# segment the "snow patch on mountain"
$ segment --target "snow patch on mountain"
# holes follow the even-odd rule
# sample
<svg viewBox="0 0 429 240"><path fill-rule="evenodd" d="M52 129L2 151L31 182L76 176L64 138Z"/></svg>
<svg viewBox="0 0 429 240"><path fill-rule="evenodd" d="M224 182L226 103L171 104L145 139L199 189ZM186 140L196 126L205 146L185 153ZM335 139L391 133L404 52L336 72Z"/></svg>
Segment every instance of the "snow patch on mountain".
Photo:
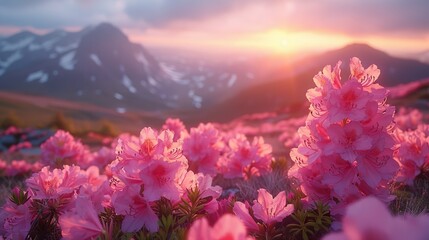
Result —
<svg viewBox="0 0 429 240"><path fill-rule="evenodd" d="M12 63L22 58L22 53L21 55L20 51L17 51L15 52L11 55L4 61L1 61L0 59L0 66L4 68L5 68L9 67Z"/></svg>
<svg viewBox="0 0 429 240"><path fill-rule="evenodd" d="M52 49L53 45L60 39L58 38L54 38L39 44L35 43L31 43L28 47L28 48L30 51L34 51L43 49L44 50L48 50Z"/></svg>
<svg viewBox="0 0 429 240"><path fill-rule="evenodd" d="M188 93L188 95L192 100L193 105L197 108L201 108L202 107L202 103L203 99L201 96L196 95L194 91L192 90L191 89Z"/></svg>
<svg viewBox="0 0 429 240"><path fill-rule="evenodd" d="M127 75L123 75L122 82L123 85L132 93L136 93L137 91L135 87L133 86L132 82Z"/></svg>
<svg viewBox="0 0 429 240"><path fill-rule="evenodd" d="M62 56L59 62L59 65L66 70L73 70L76 63L75 58L74 60L75 55L75 51L72 51Z"/></svg>
<svg viewBox="0 0 429 240"><path fill-rule="evenodd" d="M92 60L99 66L103 65L102 64L102 63L99 57L95 54L90 54L90 56L91 60Z"/></svg>
<svg viewBox="0 0 429 240"><path fill-rule="evenodd" d="M80 43L76 42L65 46L57 46L55 49L56 52L59 53L63 53L77 48L79 44Z"/></svg>
<svg viewBox="0 0 429 240"><path fill-rule="evenodd" d="M14 43L4 42L3 43L2 51L12 51L20 49L26 46L31 43L34 39L34 37L28 37Z"/></svg>
<svg viewBox="0 0 429 240"><path fill-rule="evenodd" d="M185 80L181 78L185 75L184 74L178 71L172 66L170 66L165 63L161 62L160 65L161 69L166 73L169 78L175 82L179 83L184 85L189 83L189 80Z"/></svg>
<svg viewBox="0 0 429 240"><path fill-rule="evenodd" d="M26 81L28 82L32 82L37 80L41 83L44 83L48 81L49 75L41 70L39 70L39 71L31 73L31 74L27 76Z"/></svg>
<svg viewBox="0 0 429 240"><path fill-rule="evenodd" d="M116 99L121 100L123 99L123 96L121 94L117 93L115 93L114 96Z"/></svg>

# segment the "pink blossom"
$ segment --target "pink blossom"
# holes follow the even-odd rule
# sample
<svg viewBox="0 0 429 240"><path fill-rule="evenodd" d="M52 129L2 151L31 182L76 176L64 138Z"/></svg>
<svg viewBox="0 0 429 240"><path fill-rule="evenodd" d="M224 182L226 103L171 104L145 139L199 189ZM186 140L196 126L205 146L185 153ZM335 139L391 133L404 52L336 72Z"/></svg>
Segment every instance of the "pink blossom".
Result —
<svg viewBox="0 0 429 240"><path fill-rule="evenodd" d="M392 157L394 143L391 132L394 127L393 120L394 108L386 104L387 90L375 82L381 72L373 65L366 69L363 68L359 59L353 57L350 61L351 76L345 82L341 83L340 70L340 61L333 70L330 66L325 67L322 72L314 77L316 87L307 91L307 97L310 102L310 112L304 126L299 129L300 144L291 150L290 155L295 164L289 171L289 176L298 178L301 183L300 188L306 195L306 200L311 202L322 201L337 210L338 215L342 214L341 210L345 209L343 203L350 203L361 197L369 195L376 195L386 200L391 200L388 190L389 184L393 179L398 169L398 165Z"/></svg>
<svg viewBox="0 0 429 240"><path fill-rule="evenodd" d="M103 232L103 228L101 224L97 214L91 201L87 197L80 196L75 200L74 207L62 214L59 218L59 223L61 228L62 234L63 239L92 239L97 237Z"/></svg>
<svg viewBox="0 0 429 240"><path fill-rule="evenodd" d="M264 189L258 189L258 196L257 200L254 200L254 204L252 208L254 213L255 217L261 220L269 225L276 222L280 222L286 217L292 214L294 210L294 206L291 204L286 204L286 194L284 191L280 192L273 200L273 196L269 192Z"/></svg>
<svg viewBox="0 0 429 240"><path fill-rule="evenodd" d="M243 134L236 134L233 138L229 139L226 152L218 162L219 168L223 175L227 178L243 177L246 179L252 176L258 176L271 170L272 152L272 147L264 142L263 138L256 138L256 136L251 144Z"/></svg>
<svg viewBox="0 0 429 240"><path fill-rule="evenodd" d="M249 231L253 232L257 232L259 230L259 226L258 225L254 219L249 213L249 209L250 207L248 203L246 201L246 204L238 201L234 203L233 210L234 214L241 219L241 220Z"/></svg>
<svg viewBox="0 0 429 240"><path fill-rule="evenodd" d="M411 109L399 108L399 111L395 114L395 118L396 126L400 129L404 131L408 131L417 129L417 128L423 121L423 115L419 110L415 109Z"/></svg>
<svg viewBox="0 0 429 240"><path fill-rule="evenodd" d="M158 160L153 161L145 168L140 172L140 178L143 182L144 186L144 197L149 201L159 200L162 196L173 201L176 201L180 199L180 193L179 189L180 187L177 181L177 177L181 174L180 172L181 166L180 162L169 162Z"/></svg>
<svg viewBox="0 0 429 240"><path fill-rule="evenodd" d="M424 131L420 128L415 129L417 130L403 131L396 129L394 134L397 145L397 149L394 154L394 158L398 161L400 165L400 169L396 180L411 185L414 179L421 171L425 164L429 163L429 134Z"/></svg>
<svg viewBox="0 0 429 240"><path fill-rule="evenodd" d="M399 166L397 162L392 158L393 152L390 148L385 148L379 147L375 145L373 148L364 152L359 159L358 171L361 178L364 181L372 187L378 186L383 180L387 181L391 181L396 174L398 170Z"/></svg>
<svg viewBox="0 0 429 240"><path fill-rule="evenodd" d="M73 136L70 133L60 130L55 133L55 135L49 138L46 142L41 145L41 160L46 166L59 167L64 165L81 164L86 164L90 159L90 155L88 151L82 144L79 140L75 140Z"/></svg>
<svg viewBox="0 0 429 240"><path fill-rule="evenodd" d="M330 125L327 130L329 135L331 139L331 144L328 144L325 149L325 154L329 155L333 153L339 153L343 159L352 162L355 160L359 153L358 151L367 150L371 148L372 138L364 134L362 127L359 123L355 122L351 122L351 123L341 126L337 124Z"/></svg>
<svg viewBox="0 0 429 240"><path fill-rule="evenodd" d="M372 64L366 70L362 65L360 59L356 57L353 57L350 61L350 67L351 77L356 79L365 87L371 86L378 78L380 74L380 70L378 69L376 65Z"/></svg>
<svg viewBox="0 0 429 240"><path fill-rule="evenodd" d="M8 164L5 170L5 175L8 176L12 177L20 175L25 175L31 173L32 173L33 168L33 164L31 164L24 160L12 160L9 165Z"/></svg>
<svg viewBox="0 0 429 240"><path fill-rule="evenodd" d="M112 199L112 203L115 209L115 212L118 214L124 215L125 217L122 223L122 231L127 232L134 232L140 230L144 226L151 232L156 232L158 229L157 221L158 223L158 218L150 206L150 203L142 196L141 191L141 187L137 185L130 185L125 187L122 191L118 191L113 194Z"/></svg>
<svg viewBox="0 0 429 240"><path fill-rule="evenodd" d="M332 155L328 157L323 157L320 162L321 162L321 168L323 169L324 173L322 181L323 184L327 184L332 187L333 191L340 196L344 197L349 194L352 189L349 187L359 181L357 167L356 168L357 163L356 161L352 163L348 161L343 160L339 155Z"/></svg>
<svg viewBox="0 0 429 240"><path fill-rule="evenodd" d="M344 119L348 119L352 121L362 121L365 117L365 108L370 100L369 95L365 90L364 92L362 85L357 81L349 80L337 91L333 91L329 96L329 100L327 108L329 108L328 114L328 118L332 124L333 123L340 121Z"/></svg>
<svg viewBox="0 0 429 240"><path fill-rule="evenodd" d="M187 239L190 240L241 240L252 239L247 236L247 232L245 227L243 223L236 216L229 214L225 214L217 221L213 227L210 227L206 218L199 219L195 221L192 225L189 230Z"/></svg>
<svg viewBox="0 0 429 240"><path fill-rule="evenodd" d="M17 205L9 200L7 200L6 204L0 210L0 236L2 235L6 237L6 239L11 239L22 240L26 239L26 237L29 231L31 226L32 216L29 209L30 201L28 201L21 205Z"/></svg>
<svg viewBox="0 0 429 240"><path fill-rule="evenodd" d="M34 192L34 199L57 199L61 197L68 197L81 187L81 186L87 182L87 175L77 166L71 166L65 165L63 169L55 169L50 172L49 167L42 168L40 172L34 174L28 179L26 181L27 186Z"/></svg>
<svg viewBox="0 0 429 240"><path fill-rule="evenodd" d="M207 174L214 175L216 172L216 165L220 155L220 152L223 148L223 142L221 141L219 131L211 124L201 124L196 128L192 128L189 137L184 139L183 148L183 152L186 157L189 161L190 169L195 172L201 172Z"/></svg>
<svg viewBox="0 0 429 240"><path fill-rule="evenodd" d="M429 215L413 217L409 216L405 218L401 216L393 217L389 212L385 205L374 197L367 197L352 204L348 207L342 221L343 225L343 231L339 233L333 233L329 234L322 239L327 240L332 240L349 239L353 240L376 239L403 240L401 239L420 240L425 240L429 234Z"/></svg>
<svg viewBox="0 0 429 240"><path fill-rule="evenodd" d="M177 141L186 137L189 135L183 122L179 119L171 118L167 118L162 128L163 129L172 131L174 134L174 141Z"/></svg>

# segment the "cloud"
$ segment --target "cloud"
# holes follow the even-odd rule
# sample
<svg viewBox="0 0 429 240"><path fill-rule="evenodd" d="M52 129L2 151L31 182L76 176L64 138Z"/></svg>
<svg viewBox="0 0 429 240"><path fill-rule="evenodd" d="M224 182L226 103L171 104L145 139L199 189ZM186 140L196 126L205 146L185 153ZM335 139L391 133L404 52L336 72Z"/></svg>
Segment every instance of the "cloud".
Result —
<svg viewBox="0 0 429 240"><path fill-rule="evenodd" d="M158 26L170 23L170 22L179 20L198 21L204 18L212 16L232 9L238 7L244 3L248 4L257 1L264 1L262 0L249 0L245 1L229 0L218 0L214 1L208 0L147 0L143 1L137 0L131 0L127 2L125 10L130 17L135 20L143 20L152 25Z"/></svg>
<svg viewBox="0 0 429 240"><path fill-rule="evenodd" d="M429 30L429 14L427 14L429 7L429 1L421 0L378 0L376 1L370 0L348 1L336 0L322 0L318 1L296 1L295 11L292 12L283 19L287 24L296 28L311 29L317 30L321 29L341 32L352 35L371 34L377 34L413 31L419 31L427 34Z"/></svg>
<svg viewBox="0 0 429 240"><path fill-rule="evenodd" d="M0 25L7 26L30 27L45 29L49 29L62 28L72 26L84 26L104 21L115 21L119 22L124 18L125 14L123 10L120 6L121 1L109 0L63 0L59 1L55 0L16 1L12 0L5 0L0 6L0 17L1 15Z"/></svg>
<svg viewBox="0 0 429 240"><path fill-rule="evenodd" d="M158 29L176 29L206 31L213 29L233 32L258 31L262 29L279 28L291 29L297 31L324 31L356 36L361 35L375 35L412 33L418 35L429 35L429 16L427 12L429 8L429 1L425 0L318 0L60 0L36 0L32 1L16 0L3 0L0 6L0 26L11 26L50 29L77 26L82 27L104 21L108 21L121 27L143 30L147 28Z"/></svg>

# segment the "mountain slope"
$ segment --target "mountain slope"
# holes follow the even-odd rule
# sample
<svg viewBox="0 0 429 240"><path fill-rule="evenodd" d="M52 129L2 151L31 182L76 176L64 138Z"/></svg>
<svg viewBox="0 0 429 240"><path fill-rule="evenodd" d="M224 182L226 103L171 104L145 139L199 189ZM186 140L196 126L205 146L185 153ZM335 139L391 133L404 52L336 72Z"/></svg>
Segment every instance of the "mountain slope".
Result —
<svg viewBox="0 0 429 240"><path fill-rule="evenodd" d="M37 35L27 32L20 33L0 41L0 74L0 85L1 89L48 96L93 103L118 109L118 111L124 111L125 107L130 108L153 110L154 109L165 109L169 102L161 99L157 90L153 87L143 86L149 84L150 78L157 79L160 86L166 77L162 75L159 64L142 46L131 43L123 33L111 24L103 23L94 27L88 27L79 32L73 33L58 30L42 36Z"/></svg>
<svg viewBox="0 0 429 240"><path fill-rule="evenodd" d="M168 51L168 56L174 57L173 61L165 60L159 60L150 54L143 46L130 42L127 36L116 27L108 23L102 23L96 26L88 27L78 32L69 32L57 30L44 35L39 35L29 32L22 32L9 37L0 39L0 89L30 94L35 94L95 104L116 109L120 112L129 110L168 111L172 109L180 109L191 110L215 104L234 93L256 78L245 63L230 59L210 62L205 62L202 58L196 61L189 62Z"/></svg>

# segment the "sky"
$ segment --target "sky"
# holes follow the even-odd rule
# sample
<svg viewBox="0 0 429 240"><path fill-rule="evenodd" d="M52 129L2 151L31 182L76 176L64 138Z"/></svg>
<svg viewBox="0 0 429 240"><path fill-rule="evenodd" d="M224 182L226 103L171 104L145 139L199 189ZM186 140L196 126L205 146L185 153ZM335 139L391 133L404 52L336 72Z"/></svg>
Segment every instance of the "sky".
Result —
<svg viewBox="0 0 429 240"><path fill-rule="evenodd" d="M395 55L402 55L421 52L429 50L429 1L425 0L1 0L0 5L0 35L7 36L25 29L42 34L55 29L62 29L76 31L86 26L104 22L109 22L121 28L132 41L141 43L148 47L160 47L186 49L213 52L250 52L285 55L333 49L355 42L366 43Z"/></svg>

